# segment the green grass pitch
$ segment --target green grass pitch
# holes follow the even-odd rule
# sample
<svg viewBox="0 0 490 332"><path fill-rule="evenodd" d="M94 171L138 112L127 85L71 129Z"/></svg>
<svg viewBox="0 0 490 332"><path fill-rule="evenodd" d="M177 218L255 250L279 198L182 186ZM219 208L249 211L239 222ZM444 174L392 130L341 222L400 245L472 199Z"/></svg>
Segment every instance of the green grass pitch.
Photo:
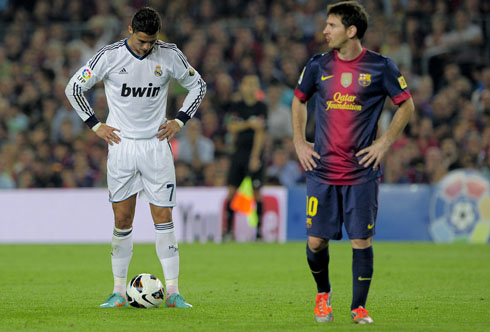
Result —
<svg viewBox="0 0 490 332"><path fill-rule="evenodd" d="M136 309L132 308L106 309L97 308L112 291L112 276L110 262L110 245L0 245L0 331L327 331L352 331L356 330L385 331L490 331L490 246L461 244L441 245L426 243L375 243L375 270L367 307L376 323L371 326L354 326L350 320L351 280L351 250L348 242L333 242L330 247L331 259L330 267L333 295L334 323L317 324L313 319L314 300L316 289L305 259L305 243L292 243L282 244L253 243L243 244L180 244L181 263L180 290L188 302L195 306L191 309ZM151 273L163 279L161 267L152 244L136 244L128 278L143 272Z"/></svg>

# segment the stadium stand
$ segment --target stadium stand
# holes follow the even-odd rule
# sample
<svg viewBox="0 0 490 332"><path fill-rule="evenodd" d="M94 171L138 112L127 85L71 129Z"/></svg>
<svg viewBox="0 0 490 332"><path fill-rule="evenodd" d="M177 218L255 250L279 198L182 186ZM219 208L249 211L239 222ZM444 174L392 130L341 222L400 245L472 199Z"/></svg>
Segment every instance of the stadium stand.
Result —
<svg viewBox="0 0 490 332"><path fill-rule="evenodd" d="M269 104L269 138L266 144L269 173L268 183L291 186L303 180L291 140L291 130L278 130L290 111L290 104L299 74L310 56L325 51L322 33L328 1L314 0L240 0L216 2L205 0L158 1L124 0L112 1L52 0L6 1L0 2L0 189L62 187L106 187L106 145L86 128L66 100L64 89L70 76L102 46L126 37L131 14L135 8L149 4L162 14L165 22L160 39L177 44L208 84L208 93L198 112L200 132L213 155L197 162L189 157L188 133L184 131L173 141L179 186L223 186L229 164L226 156L234 143L225 126L231 103L236 97L236 84L244 74L259 74L262 91L256 96ZM372 16L364 43L366 47L391 57L400 68L408 83L416 105L416 114L384 163L384 183L435 183L451 170L459 168L479 169L490 178L490 7L489 1L401 1L378 0L364 2ZM100 120L106 119L107 109L103 86L99 85L87 94ZM174 83L170 99L169 118L174 115L183 97L181 88ZM388 99L379 122L383 130L390 121L395 108ZM308 123L309 137L313 135L314 124ZM294 181L283 174L295 173Z"/></svg>

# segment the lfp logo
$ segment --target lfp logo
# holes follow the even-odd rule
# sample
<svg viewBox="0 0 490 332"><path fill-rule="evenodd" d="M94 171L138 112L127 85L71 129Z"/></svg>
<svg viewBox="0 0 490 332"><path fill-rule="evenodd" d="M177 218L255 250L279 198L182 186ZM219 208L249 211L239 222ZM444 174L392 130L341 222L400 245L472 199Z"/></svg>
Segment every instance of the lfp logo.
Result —
<svg viewBox="0 0 490 332"><path fill-rule="evenodd" d="M82 77L87 80L91 77L91 73L89 69L84 69L82 72Z"/></svg>
<svg viewBox="0 0 490 332"><path fill-rule="evenodd" d="M490 182L478 172L466 170L458 170L450 173L445 177L441 181L434 189L431 199L430 210L430 218L429 233L435 242L452 242L487 243L490 239Z"/></svg>

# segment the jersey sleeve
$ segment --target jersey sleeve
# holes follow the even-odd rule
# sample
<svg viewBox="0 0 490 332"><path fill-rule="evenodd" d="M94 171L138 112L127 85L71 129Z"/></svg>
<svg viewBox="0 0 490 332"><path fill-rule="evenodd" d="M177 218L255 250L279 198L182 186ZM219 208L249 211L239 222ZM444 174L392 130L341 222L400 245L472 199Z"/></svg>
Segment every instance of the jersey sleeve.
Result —
<svg viewBox="0 0 490 332"><path fill-rule="evenodd" d="M308 62L304 68L299 78L297 86L294 93L296 97L300 99L303 102L305 102L311 98L316 91L316 81L318 70L318 63L312 57Z"/></svg>
<svg viewBox="0 0 490 332"><path fill-rule="evenodd" d="M399 105L400 104L411 97L410 91L408 90L408 86L403 76L395 64L390 58L386 58L386 65L384 71L383 80L383 84L385 89L387 93L390 97L395 105Z"/></svg>
<svg viewBox="0 0 490 332"><path fill-rule="evenodd" d="M172 51L173 59L173 65L172 69L173 77L178 81L180 85L188 90L188 93L184 101L182 106L175 117L185 123L194 116L206 92L206 84L199 73L191 66L182 52L176 47Z"/></svg>
<svg viewBox="0 0 490 332"><path fill-rule="evenodd" d="M65 94L73 107L82 120L91 128L99 122L95 115L93 110L84 94L87 91L94 85L105 77L107 69L107 53L105 52L105 48L103 48L89 60L86 65L80 68L71 78L65 90Z"/></svg>

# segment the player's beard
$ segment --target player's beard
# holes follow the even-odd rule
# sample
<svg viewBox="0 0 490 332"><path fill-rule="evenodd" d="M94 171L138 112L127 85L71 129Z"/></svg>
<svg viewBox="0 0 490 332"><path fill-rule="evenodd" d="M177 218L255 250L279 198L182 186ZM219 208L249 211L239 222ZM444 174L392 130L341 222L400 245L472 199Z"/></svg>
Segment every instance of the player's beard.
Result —
<svg viewBox="0 0 490 332"><path fill-rule="evenodd" d="M329 49L336 50L340 50L341 48L347 44L348 39L346 39L339 41L336 43L332 41L332 39L328 40L330 41L327 40L327 45Z"/></svg>

